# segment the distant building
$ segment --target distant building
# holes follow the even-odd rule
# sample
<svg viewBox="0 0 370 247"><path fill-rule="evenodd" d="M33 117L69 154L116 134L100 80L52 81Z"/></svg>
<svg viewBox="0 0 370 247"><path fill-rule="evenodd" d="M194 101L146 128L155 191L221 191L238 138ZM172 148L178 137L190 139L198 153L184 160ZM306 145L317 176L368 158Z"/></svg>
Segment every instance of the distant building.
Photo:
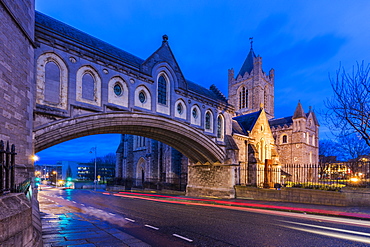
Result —
<svg viewBox="0 0 370 247"><path fill-rule="evenodd" d="M95 163L84 163L72 161L59 161L53 165L48 164L42 165L35 165L35 170L37 175L43 179L50 180L55 179L55 174L57 174L57 180L65 180L70 177L73 180L90 180L90 181L94 180L95 167ZM97 177L99 174L101 182L109 179L113 179L115 172L115 164L103 164L99 161L97 164Z"/></svg>

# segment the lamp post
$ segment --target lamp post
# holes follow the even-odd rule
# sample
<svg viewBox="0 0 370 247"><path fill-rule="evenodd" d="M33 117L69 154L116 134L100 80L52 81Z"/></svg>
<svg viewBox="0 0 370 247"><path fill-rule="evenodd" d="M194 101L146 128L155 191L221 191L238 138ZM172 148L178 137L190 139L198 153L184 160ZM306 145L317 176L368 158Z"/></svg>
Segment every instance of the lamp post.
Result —
<svg viewBox="0 0 370 247"><path fill-rule="evenodd" d="M97 148L96 146L92 148L91 147L90 153L92 153L93 149L95 154L94 161L94 189L96 192L97 183L97 179L96 181L97 175L97 163L96 165L97 161Z"/></svg>
<svg viewBox="0 0 370 247"><path fill-rule="evenodd" d="M57 171L54 171L51 173L55 175L55 186L57 189Z"/></svg>
<svg viewBox="0 0 370 247"><path fill-rule="evenodd" d="M39 158L38 156L34 154L34 155L31 156L31 160L33 161L34 168L35 167L36 163L39 159ZM43 173L40 172L35 172L35 182L37 177L38 178L41 176L39 175ZM41 191L41 180L39 185L40 189Z"/></svg>

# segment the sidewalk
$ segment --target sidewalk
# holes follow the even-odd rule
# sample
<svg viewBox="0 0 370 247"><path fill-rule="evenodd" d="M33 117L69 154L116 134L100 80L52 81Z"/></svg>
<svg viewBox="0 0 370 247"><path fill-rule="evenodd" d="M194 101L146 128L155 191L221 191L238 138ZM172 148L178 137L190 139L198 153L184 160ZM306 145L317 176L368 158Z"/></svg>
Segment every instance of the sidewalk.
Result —
<svg viewBox="0 0 370 247"><path fill-rule="evenodd" d="M143 247L149 246L149 245L116 228L117 226L105 222L93 216L82 213L77 207L61 205L57 202L43 196L43 192L39 191L39 195L40 209L44 247L59 246L97 247L118 246Z"/></svg>

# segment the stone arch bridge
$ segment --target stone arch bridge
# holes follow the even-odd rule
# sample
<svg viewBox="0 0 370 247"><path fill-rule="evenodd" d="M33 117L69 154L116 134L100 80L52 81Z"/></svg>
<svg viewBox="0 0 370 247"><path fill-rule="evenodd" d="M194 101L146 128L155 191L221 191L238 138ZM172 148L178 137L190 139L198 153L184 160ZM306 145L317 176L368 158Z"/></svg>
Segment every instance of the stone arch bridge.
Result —
<svg viewBox="0 0 370 247"><path fill-rule="evenodd" d="M35 52L36 77L35 106L33 111L34 119L33 126L35 151L37 152L54 145L75 138L94 134L115 133L139 135L160 141L173 147L188 157L192 164L189 168L188 193L193 195L210 194L229 197L233 195L233 188L235 175L232 167L237 163L232 135L232 118L235 110L228 102L224 95L213 85L208 89L186 79L181 70L169 46L168 37L164 34L161 46L145 60L137 57L43 14L36 12L36 21L35 38L37 45Z"/></svg>

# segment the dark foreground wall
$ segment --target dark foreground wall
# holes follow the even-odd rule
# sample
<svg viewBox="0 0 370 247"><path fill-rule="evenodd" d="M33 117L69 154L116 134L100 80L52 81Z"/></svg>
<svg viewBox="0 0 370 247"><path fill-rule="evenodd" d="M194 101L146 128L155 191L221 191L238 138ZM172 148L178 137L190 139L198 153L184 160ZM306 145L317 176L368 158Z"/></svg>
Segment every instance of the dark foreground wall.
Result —
<svg viewBox="0 0 370 247"><path fill-rule="evenodd" d="M33 96L35 88L34 79L34 28L35 22L34 17L35 13L34 8L34 0L0 0L0 103L0 140L8 141L12 144L15 144L17 154L16 163L19 168L16 172L16 182L19 183L24 181L29 176L33 166L30 158L33 154L32 133L33 110L34 100Z"/></svg>
<svg viewBox="0 0 370 247"><path fill-rule="evenodd" d="M343 189L339 192L335 191L329 191L315 190L295 188L282 188L281 190L265 189L251 187L239 186L235 186L236 198L241 198L257 200L275 201L300 203L315 204L338 206L370 206L370 189L352 188L347 188Z"/></svg>
<svg viewBox="0 0 370 247"><path fill-rule="evenodd" d="M42 246L41 226L39 217L38 202L34 201L32 204L23 193L13 193L0 197L0 246L17 246L21 247L23 246L36 247Z"/></svg>

